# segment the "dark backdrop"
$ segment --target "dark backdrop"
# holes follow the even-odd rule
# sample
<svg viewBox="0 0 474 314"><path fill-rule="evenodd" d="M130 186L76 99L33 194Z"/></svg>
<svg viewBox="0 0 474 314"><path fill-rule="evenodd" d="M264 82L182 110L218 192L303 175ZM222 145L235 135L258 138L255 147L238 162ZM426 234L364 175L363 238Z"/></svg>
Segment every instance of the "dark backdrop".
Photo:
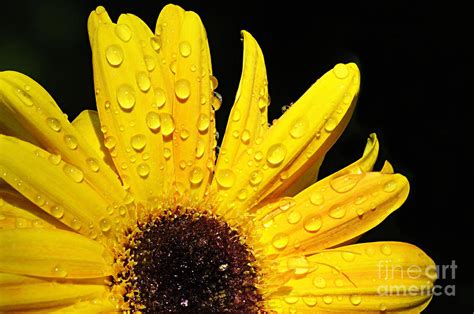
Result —
<svg viewBox="0 0 474 314"><path fill-rule="evenodd" d="M210 41L214 72L219 80L218 90L224 97L223 105L217 114L218 130L222 135L240 77L242 48L239 31L245 29L251 32L259 42L265 55L271 97L270 120L281 115L281 107L294 101L320 76L338 62L355 61L361 69L362 83L358 106L346 131L327 156L322 172L326 175L350 163L361 154L368 134L376 131L382 146L378 166L386 159L391 161L396 171L405 174L411 182L411 193L403 207L363 237L362 241L385 240L405 241L421 246L439 265L448 265L454 260L458 266L455 278L438 281L442 286L455 285L455 296L436 296L428 309L428 313L454 313L463 309L470 313L474 310L473 303L472 241L474 180L471 154L467 154L467 147L472 145L473 79L472 50L467 48L474 31L467 8L450 1L436 7L431 4L369 1L299 4L295 1L268 5L239 2L175 1L186 9L196 11L204 21ZM96 5L103 4L115 20L121 12L130 12L139 16L152 27L165 2L159 1L74 1L31 1L4 2L1 7L0 32L0 70L13 69L27 74L42 84L55 98L65 112L73 119L83 109L94 109L91 57L86 28L87 17Z"/></svg>

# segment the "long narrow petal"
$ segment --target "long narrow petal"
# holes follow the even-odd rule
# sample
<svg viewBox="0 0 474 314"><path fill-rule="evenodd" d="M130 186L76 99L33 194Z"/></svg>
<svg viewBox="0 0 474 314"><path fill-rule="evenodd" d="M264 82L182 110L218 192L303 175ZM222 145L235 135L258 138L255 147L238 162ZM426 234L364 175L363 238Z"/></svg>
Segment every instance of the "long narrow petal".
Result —
<svg viewBox="0 0 474 314"><path fill-rule="evenodd" d="M219 172L223 169L230 169L237 163L240 155L251 145L262 140L263 133L267 128L267 108L269 100L268 91L268 84L264 59L263 54L257 42L251 34L245 31L242 31L244 46L242 75L234 104L232 108L223 139L215 172Z"/></svg>
<svg viewBox="0 0 474 314"><path fill-rule="evenodd" d="M237 217L247 209L252 207L278 180L280 174L284 171L287 175L285 182L292 182L298 175L298 169L309 167L323 156L339 135L345 126L344 122L352 112L354 105L354 98L358 92L359 84L359 73L355 64L338 64L315 83L265 134L263 141L254 145L239 157L238 162L233 169L223 169L216 173L216 178L218 191L217 210L228 217ZM242 197L242 190L247 190L247 197ZM249 184L254 188L248 192Z"/></svg>
<svg viewBox="0 0 474 314"><path fill-rule="evenodd" d="M63 282L59 282L33 277L12 274L0 273L0 311L16 311L34 310L40 313L43 309L49 312L53 307L71 305L82 301L89 304L88 299L91 303L95 298L100 298L107 293L107 286L103 285L85 284L78 284Z"/></svg>
<svg viewBox="0 0 474 314"><path fill-rule="evenodd" d="M86 238L76 233L57 229L37 229L32 228L28 229L0 230L0 272L19 274L42 277L61 278L96 278L108 276L112 274L112 258L103 246L97 242Z"/></svg>
<svg viewBox="0 0 474 314"><path fill-rule="evenodd" d="M104 197L96 191L82 171L69 163L62 161L59 155L53 155L29 143L10 137L0 135L0 177L31 201L51 215L78 232L92 238L102 239L104 234L107 238L114 234L116 227L120 227L120 221L112 220L114 214L113 209Z"/></svg>
<svg viewBox="0 0 474 314"><path fill-rule="evenodd" d="M290 258L279 260L279 265L282 271L288 271L293 274L289 280L278 288L274 287L273 293L268 296L268 307L272 309L292 307L297 310L318 312L322 311L339 312L343 311L358 312L372 312L389 311L406 312L422 308L431 299L433 284L437 277L435 264L425 253L415 246L406 243L394 242L378 242L352 245L331 250L322 251L310 256L302 257L298 259Z"/></svg>
<svg viewBox="0 0 474 314"><path fill-rule="evenodd" d="M122 188L116 174L108 168L104 162L99 158L95 150L88 145L87 141L69 122L50 95L37 83L30 78L17 72L8 71L0 73L0 104L2 115L0 115L0 125L6 120L18 121L22 128L34 137L33 143L39 143L42 148L52 153L60 155L62 159L78 168L83 172L85 177L89 178L95 188L99 192L111 203L121 203L125 197L125 193ZM14 133L7 133L7 135L17 135ZM19 137L26 140L29 138Z"/></svg>

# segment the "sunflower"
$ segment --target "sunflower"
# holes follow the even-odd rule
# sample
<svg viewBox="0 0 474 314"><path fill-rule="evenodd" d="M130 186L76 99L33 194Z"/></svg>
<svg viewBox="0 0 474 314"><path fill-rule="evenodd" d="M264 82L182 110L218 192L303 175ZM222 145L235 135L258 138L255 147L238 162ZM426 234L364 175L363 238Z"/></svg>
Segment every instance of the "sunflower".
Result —
<svg viewBox="0 0 474 314"><path fill-rule="evenodd" d="M386 162L380 171L372 171L380 147L375 134L370 135L362 157L338 172L318 181L316 177L324 156L346 126L354 109L359 87L359 71L355 64L338 64L324 75L272 125L267 123L268 85L263 55L255 39L247 32L242 32L244 46L243 73L218 156L214 112L221 106L221 97L216 93L217 79L213 76L206 33L198 14L168 4L159 15L154 34L136 15L124 14L114 24L102 6L90 14L88 28L92 52L97 111L83 111L71 124L51 97L37 82L22 74L10 71L0 73L0 287L0 311L97 312L129 311L140 312L220 312L241 313L264 312L419 312L429 303L436 274L434 262L416 246L398 242L354 243L365 232L377 225L404 202L408 195L409 182Z"/></svg>

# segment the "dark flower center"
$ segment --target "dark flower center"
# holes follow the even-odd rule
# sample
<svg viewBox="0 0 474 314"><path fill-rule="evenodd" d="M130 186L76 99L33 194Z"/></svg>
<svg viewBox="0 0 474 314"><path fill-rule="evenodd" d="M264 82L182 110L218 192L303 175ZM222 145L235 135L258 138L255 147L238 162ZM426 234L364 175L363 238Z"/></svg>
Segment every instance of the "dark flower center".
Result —
<svg viewBox="0 0 474 314"><path fill-rule="evenodd" d="M130 255L134 262L132 280L134 289L138 291L131 303L137 308L144 307L143 311L150 313L219 313L223 312L234 313L248 313L257 312L262 298L257 289L257 273L254 265L255 259L248 246L243 243L239 234L225 223L215 217L187 210L179 214L168 213L142 226L134 239L134 243L130 248Z"/></svg>

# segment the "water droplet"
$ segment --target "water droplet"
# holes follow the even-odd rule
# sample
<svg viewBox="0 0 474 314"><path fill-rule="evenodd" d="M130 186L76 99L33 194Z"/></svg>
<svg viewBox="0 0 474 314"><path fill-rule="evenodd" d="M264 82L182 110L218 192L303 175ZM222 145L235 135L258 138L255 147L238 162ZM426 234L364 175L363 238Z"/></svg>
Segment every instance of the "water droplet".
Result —
<svg viewBox="0 0 474 314"><path fill-rule="evenodd" d="M71 228L72 228L77 231L81 229L82 225L81 221L78 218L74 217L71 221L71 225L70 223Z"/></svg>
<svg viewBox="0 0 474 314"><path fill-rule="evenodd" d="M365 253L370 257L375 255L375 249L372 247L370 246L365 249Z"/></svg>
<svg viewBox="0 0 474 314"><path fill-rule="evenodd" d="M179 44L179 50L180 54L184 57L188 57L191 53L192 52L192 48L188 41L184 41Z"/></svg>
<svg viewBox="0 0 474 314"><path fill-rule="evenodd" d="M116 67L120 65L123 61L124 56L122 48L118 45L113 45L107 46L105 54L107 60L110 65Z"/></svg>
<svg viewBox="0 0 474 314"><path fill-rule="evenodd" d="M236 139L238 139L239 135L239 131L237 130L233 130L232 132L232 136Z"/></svg>
<svg viewBox="0 0 474 314"><path fill-rule="evenodd" d="M211 104L213 108L215 111L219 110L222 104L223 99L221 95L221 94L217 93L219 92L214 91L213 93L214 97L212 98L212 102Z"/></svg>
<svg viewBox="0 0 474 314"><path fill-rule="evenodd" d="M105 138L104 143L105 147L109 149L109 150L115 147L116 145L116 141L115 137L111 136L109 136Z"/></svg>
<svg viewBox="0 0 474 314"><path fill-rule="evenodd" d="M285 233L278 233L273 237L272 241L272 245L277 249L281 249L285 248L288 244L289 240L289 236Z"/></svg>
<svg viewBox="0 0 474 314"><path fill-rule="evenodd" d="M383 188L385 192L389 193L393 192L397 189L397 185L396 181L392 180L388 182L384 185L384 188Z"/></svg>
<svg viewBox="0 0 474 314"><path fill-rule="evenodd" d="M149 72L153 71L155 67L155 60L150 56L144 56L144 59L146 67Z"/></svg>
<svg viewBox="0 0 474 314"><path fill-rule="evenodd" d="M136 79L137 85L142 92L146 92L150 89L151 85L151 82L147 72L142 71L138 71L136 75Z"/></svg>
<svg viewBox="0 0 474 314"><path fill-rule="evenodd" d="M162 108L165 105L166 101L166 95L165 91L161 88L160 89L159 87L154 89L155 97L155 103L158 108Z"/></svg>
<svg viewBox="0 0 474 314"><path fill-rule="evenodd" d="M318 276L313 279L313 285L316 287L321 289L326 287L326 280L322 277L321 277Z"/></svg>
<svg viewBox="0 0 474 314"><path fill-rule="evenodd" d="M244 129L241 136L241 140L244 144L248 144L250 139L250 131L248 129Z"/></svg>
<svg viewBox="0 0 474 314"><path fill-rule="evenodd" d="M61 161L61 155L57 154L50 154L48 157L49 162L54 165L59 165Z"/></svg>
<svg viewBox="0 0 474 314"><path fill-rule="evenodd" d="M294 304L298 302L299 298L300 297L294 296L288 296L284 298L284 301L289 304Z"/></svg>
<svg viewBox="0 0 474 314"><path fill-rule="evenodd" d="M257 169L257 170L252 171L250 175L250 180L251 185L255 186L261 183L261 182L263 178L263 173L262 171Z"/></svg>
<svg viewBox="0 0 474 314"><path fill-rule="evenodd" d="M155 36L150 38L150 44L153 50L157 51L158 53L161 47L161 42L159 38Z"/></svg>
<svg viewBox="0 0 474 314"><path fill-rule="evenodd" d="M391 255L392 251L391 247L387 244L383 244L381 247L381 252L385 255Z"/></svg>
<svg viewBox="0 0 474 314"><path fill-rule="evenodd" d="M338 121L336 119L332 118L328 118L325 124L325 130L328 132L332 132L337 127L338 123Z"/></svg>
<svg viewBox="0 0 474 314"><path fill-rule="evenodd" d="M169 159L171 156L171 150L168 148L164 148L163 153L163 155L165 159Z"/></svg>
<svg viewBox="0 0 474 314"><path fill-rule="evenodd" d="M202 182L204 174L202 168L198 167L194 167L190 172L190 178L189 176L190 183L194 185L198 185Z"/></svg>
<svg viewBox="0 0 474 314"><path fill-rule="evenodd" d="M135 91L131 86L127 84L122 84L117 90L116 96L117 98L118 103L121 108L125 110L130 110L134 106L136 101L135 96Z"/></svg>
<svg viewBox="0 0 474 314"><path fill-rule="evenodd" d="M191 65L190 69L192 72L196 72L197 71L197 67L194 63L193 65Z"/></svg>
<svg viewBox="0 0 474 314"><path fill-rule="evenodd" d="M301 213L299 211L293 210L295 211L292 211L288 214L287 219L288 223L293 224L294 224L298 223L301 219Z"/></svg>
<svg viewBox="0 0 474 314"><path fill-rule="evenodd" d="M174 132L175 128L174 120L172 116L168 113L161 113L160 115L161 127L162 133L164 136L168 136L172 134Z"/></svg>
<svg viewBox="0 0 474 314"><path fill-rule="evenodd" d="M311 194L310 198L310 202L314 205L319 206L323 204L324 202L324 195L320 193L316 192L315 192Z"/></svg>
<svg viewBox="0 0 474 314"><path fill-rule="evenodd" d="M181 100L185 100L189 98L191 93L191 87L190 82L186 79L180 79L175 82L175 93L178 99L179 98Z"/></svg>
<svg viewBox="0 0 474 314"><path fill-rule="evenodd" d="M387 310L387 306L383 303L381 303L380 306L380 311L386 311Z"/></svg>
<svg viewBox="0 0 474 314"><path fill-rule="evenodd" d="M357 197L354 202L355 205L360 205L364 203L367 199L368 198L364 195L361 195Z"/></svg>
<svg viewBox="0 0 474 314"><path fill-rule="evenodd" d="M309 263L305 256L297 256L295 257L290 257L287 261L287 267L292 270L293 270L295 275L301 275L306 274L309 270Z"/></svg>
<svg viewBox="0 0 474 314"><path fill-rule="evenodd" d="M254 158L257 162L262 160L263 158L264 157L262 152L261 151L257 151L254 156Z"/></svg>
<svg viewBox="0 0 474 314"><path fill-rule="evenodd" d="M51 215L56 218L59 219L63 217L64 213L64 208L62 206L58 205L51 207Z"/></svg>
<svg viewBox="0 0 474 314"><path fill-rule="evenodd" d="M141 151L146 145L146 136L142 134L137 134L133 136L132 135L130 142L133 149L137 151Z"/></svg>
<svg viewBox="0 0 474 314"><path fill-rule="evenodd" d="M267 162L272 166L277 166L282 163L286 155L286 147L279 143L273 145L268 149L267 156Z"/></svg>
<svg viewBox="0 0 474 314"><path fill-rule="evenodd" d="M348 174L337 177L331 180L330 181L330 185L334 191L338 192L339 193L345 193L353 189L364 176L364 172L359 174Z"/></svg>
<svg viewBox="0 0 474 314"><path fill-rule="evenodd" d="M180 133L180 137L183 141L187 139L188 139L190 134L188 130L184 129L182 129Z"/></svg>
<svg viewBox="0 0 474 314"><path fill-rule="evenodd" d="M102 218L99 223L100 229L104 232L106 232L110 230L111 228L111 223L109 219L105 218Z"/></svg>
<svg viewBox="0 0 474 314"><path fill-rule="evenodd" d="M63 278L67 276L67 272L63 267L59 265L55 265L52 270L52 272L53 276Z"/></svg>
<svg viewBox="0 0 474 314"><path fill-rule="evenodd" d="M364 211L363 209L359 208L356 210L356 214L359 216L363 216L365 212Z"/></svg>
<svg viewBox="0 0 474 314"><path fill-rule="evenodd" d="M354 253L350 252L342 252L341 255L344 260L348 262L351 262L355 260L356 255Z"/></svg>
<svg viewBox="0 0 474 314"><path fill-rule="evenodd" d="M205 147L204 141L200 139L198 139L196 143L196 148L195 150L196 154L196 158L200 158L204 155Z"/></svg>
<svg viewBox="0 0 474 314"><path fill-rule="evenodd" d="M360 304L362 299L361 298L359 295L354 295L356 294L352 295L351 294L350 299L349 297L351 303L356 306Z"/></svg>
<svg viewBox="0 0 474 314"><path fill-rule="evenodd" d="M317 232L322 226L322 220L320 215L315 215L308 217L304 220L303 224L304 228L307 232Z"/></svg>
<svg viewBox="0 0 474 314"><path fill-rule="evenodd" d="M78 183L82 182L84 178L83 172L79 169L72 165L66 164L64 164L63 169L64 173L71 179L75 182Z"/></svg>
<svg viewBox="0 0 474 314"><path fill-rule="evenodd" d="M349 73L349 71L346 65L341 63L339 63L334 67L333 72L336 77L340 79L343 79L347 77Z"/></svg>
<svg viewBox="0 0 474 314"><path fill-rule="evenodd" d="M197 123L197 127L200 132L204 132L209 128L210 122L209 116L203 113L201 113L198 118Z"/></svg>
<svg viewBox="0 0 474 314"><path fill-rule="evenodd" d="M303 297L303 301L307 306L312 307L316 305L317 304L317 300L315 296L313 295L307 295Z"/></svg>
<svg viewBox="0 0 474 314"><path fill-rule="evenodd" d="M232 117L232 121L237 122L241 119L241 114L238 108L236 108L233 110Z"/></svg>
<svg viewBox="0 0 474 314"><path fill-rule="evenodd" d="M329 216L335 219L340 219L344 217L346 213L346 211L345 207L338 205L337 205L333 207L329 210Z"/></svg>
<svg viewBox="0 0 474 314"><path fill-rule="evenodd" d="M216 173L216 180L220 187L227 189L233 186L233 185L235 181L235 176L234 172L230 169L219 169Z"/></svg>
<svg viewBox="0 0 474 314"><path fill-rule="evenodd" d="M61 129L61 124L59 120L55 118L49 117L51 118L47 118L47 124L49 127L51 129L56 132L59 132Z"/></svg>
<svg viewBox="0 0 474 314"><path fill-rule="evenodd" d="M140 177L145 178L149 175L150 171L150 167L145 163L140 163L137 167L137 172Z"/></svg>
<svg viewBox="0 0 474 314"><path fill-rule="evenodd" d="M17 89L17 94L18 98L22 101L25 106L29 107L33 106L33 101L31 97L31 95L24 91L20 89Z"/></svg>
<svg viewBox="0 0 474 314"><path fill-rule="evenodd" d="M38 194L34 199L34 203L40 207L44 205L46 202L42 195Z"/></svg>
<svg viewBox="0 0 474 314"><path fill-rule="evenodd" d="M306 121L302 119L297 119L293 124L290 130L290 134L293 138L297 139L302 137L306 131L307 127L307 125Z"/></svg>
<svg viewBox="0 0 474 314"><path fill-rule="evenodd" d="M153 131L155 131L159 129L161 125L160 117L158 113L153 111L151 111L147 113L146 118L146 123L149 129L150 129Z"/></svg>
<svg viewBox="0 0 474 314"><path fill-rule="evenodd" d="M76 137L72 135L65 135L64 137L64 141L67 147L73 150L74 150L78 147L78 143Z"/></svg>
<svg viewBox="0 0 474 314"><path fill-rule="evenodd" d="M239 190L239 191L237 195L237 198L242 201L247 199L248 197L248 193L247 189L243 189Z"/></svg>
<svg viewBox="0 0 474 314"><path fill-rule="evenodd" d="M130 41L131 37L132 37L132 33L130 29L127 25L123 24L117 24L115 27L115 33L118 38L123 41L126 42Z"/></svg>
<svg viewBox="0 0 474 314"><path fill-rule="evenodd" d="M209 80L210 78L211 86L212 90L216 90L218 86L218 80L215 76L211 75L210 74Z"/></svg>
<svg viewBox="0 0 474 314"><path fill-rule="evenodd" d="M333 302L333 298L332 297L328 295L324 295L322 299L323 299L323 302L327 304L331 304Z"/></svg>

